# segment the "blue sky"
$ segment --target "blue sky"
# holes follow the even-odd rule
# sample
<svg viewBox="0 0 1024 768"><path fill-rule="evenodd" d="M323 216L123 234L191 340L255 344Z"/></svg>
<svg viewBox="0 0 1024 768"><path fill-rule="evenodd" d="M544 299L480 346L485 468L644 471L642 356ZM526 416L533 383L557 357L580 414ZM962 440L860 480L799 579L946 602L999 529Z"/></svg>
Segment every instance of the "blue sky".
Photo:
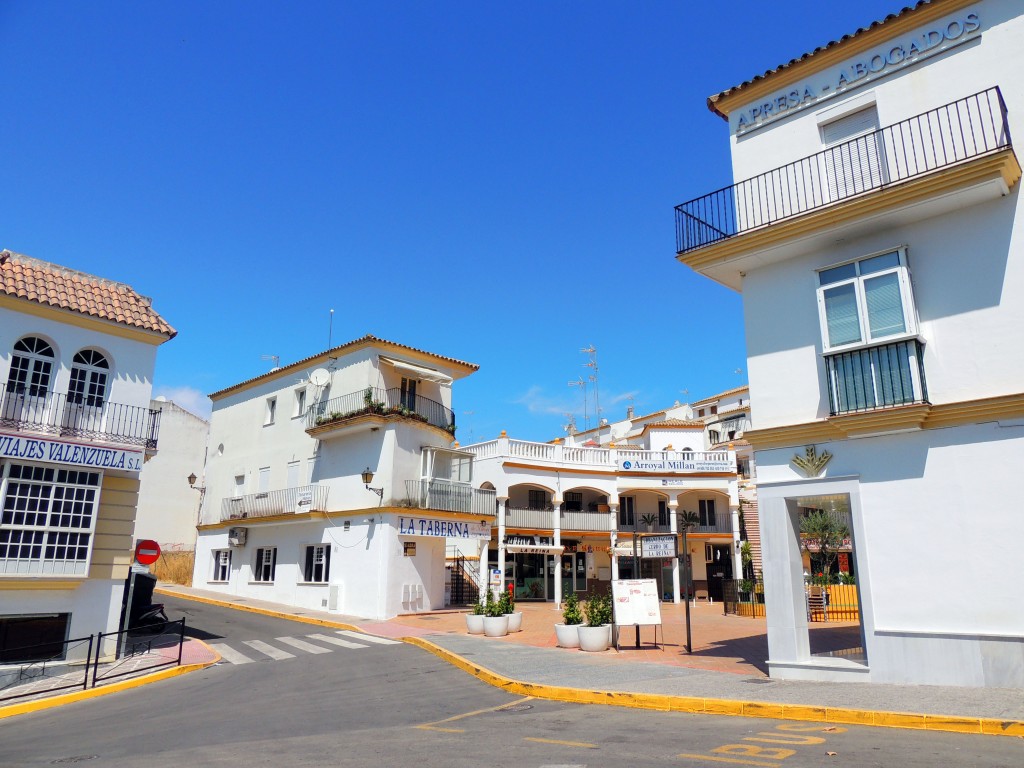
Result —
<svg viewBox="0 0 1024 768"><path fill-rule="evenodd" d="M630 403L642 414L746 383L741 297L693 273L675 260L673 206L731 183L726 124L706 109L705 98L903 7L899 1L735 0L717 3L487 2L65 2L0 0L3 177L6 191L0 211L0 247L128 283L147 296L180 334L159 350L154 390L201 410L203 395L270 369L269 354L286 364L326 348L331 308L335 344L370 334L479 364L481 371L456 384L454 404L462 443L495 437L501 429L526 440L558 437L569 413L584 427L584 390L567 384L591 373L582 347L597 347L600 406L609 420L621 419ZM589 385L587 413L594 424L594 386Z"/></svg>

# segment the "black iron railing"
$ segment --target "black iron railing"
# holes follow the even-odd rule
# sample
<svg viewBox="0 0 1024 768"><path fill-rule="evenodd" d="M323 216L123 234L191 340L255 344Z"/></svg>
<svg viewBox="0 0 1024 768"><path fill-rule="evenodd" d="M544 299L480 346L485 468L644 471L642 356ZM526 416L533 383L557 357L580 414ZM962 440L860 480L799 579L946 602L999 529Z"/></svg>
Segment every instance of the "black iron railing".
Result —
<svg viewBox="0 0 1024 768"><path fill-rule="evenodd" d="M468 486L437 480L406 480L407 497L401 502L415 508L465 513L483 517L494 517L496 513L496 491L487 489L479 489Z"/></svg>
<svg viewBox="0 0 1024 768"><path fill-rule="evenodd" d="M153 450L157 447L161 410L104 401L97 402L88 396L52 392L22 385L0 385L0 426L66 437L82 438L140 446Z"/></svg>
<svg viewBox="0 0 1024 768"><path fill-rule="evenodd" d="M425 422L455 434L455 418L452 410L433 400L412 394L399 388L367 388L362 390L315 404L306 412L306 430L368 414L400 416Z"/></svg>
<svg viewBox="0 0 1024 768"><path fill-rule="evenodd" d="M825 360L829 391L830 415L834 415L875 410L897 406L928 402L923 360L923 344L916 338L893 343L826 355Z"/></svg>
<svg viewBox="0 0 1024 768"><path fill-rule="evenodd" d="M677 251L680 255L742 233L790 218L969 159L980 157L1012 146L1005 103L997 86L865 135L679 205L675 208Z"/></svg>
<svg viewBox="0 0 1024 768"><path fill-rule="evenodd" d="M329 486L309 485L262 492L222 499L221 521L225 521L264 517L282 514L302 513L312 511L326 511Z"/></svg>

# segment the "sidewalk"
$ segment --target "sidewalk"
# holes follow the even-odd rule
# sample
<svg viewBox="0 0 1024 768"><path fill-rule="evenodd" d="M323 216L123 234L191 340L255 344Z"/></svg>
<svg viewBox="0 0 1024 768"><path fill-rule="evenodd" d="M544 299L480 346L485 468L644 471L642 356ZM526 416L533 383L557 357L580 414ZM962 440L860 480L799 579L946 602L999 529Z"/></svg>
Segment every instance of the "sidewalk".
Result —
<svg viewBox="0 0 1024 768"><path fill-rule="evenodd" d="M743 715L824 722L838 722L951 731L1024 736L1024 690L1008 689L789 681L771 680L766 673L767 646L764 620L723 615L720 604L698 604L691 607L692 655L685 652L684 606L662 605L665 639L655 648L653 627L642 627L641 649L635 649L635 631L629 627L622 632L621 650L594 654L555 647L553 625L562 619L551 603L518 603L517 608L523 611L523 631L500 639L467 635L463 611L443 611L399 617L386 622L375 622L173 585L159 587L167 593L318 623L356 628L375 635L409 640L485 681L514 692L554 699L685 711ZM812 628L812 649L817 652L846 648L859 634L855 624L827 624Z"/></svg>

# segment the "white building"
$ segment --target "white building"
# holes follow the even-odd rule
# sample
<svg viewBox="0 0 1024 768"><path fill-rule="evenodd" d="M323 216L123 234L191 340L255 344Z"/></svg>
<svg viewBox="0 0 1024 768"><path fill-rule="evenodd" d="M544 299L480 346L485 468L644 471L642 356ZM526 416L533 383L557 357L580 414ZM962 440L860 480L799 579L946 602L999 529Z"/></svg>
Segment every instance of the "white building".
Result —
<svg viewBox="0 0 1024 768"><path fill-rule="evenodd" d="M157 347L176 333L153 309L150 301L127 286L4 250L0 254L0 569L0 654L10 662L62 653L62 642L118 629L122 593L130 562L140 474L145 459L156 451L160 412L149 405ZM41 651L7 652L11 649L44 643L57 644ZM85 655L84 643L68 649L68 658Z"/></svg>
<svg viewBox="0 0 1024 768"><path fill-rule="evenodd" d="M655 578L664 599L678 602L686 592L685 572L675 554L683 554L679 513L693 512L697 523L687 531L692 590L703 597L721 600L725 583L740 574L737 461L732 445L707 445L708 426L689 405L677 405L669 409L635 418L630 408L624 421L609 423L548 443L514 440L503 433L498 439L465 447L475 458L475 484L497 493L497 528L489 549L488 567L504 574L503 586L513 585L518 599L560 601L572 591L606 590L613 578Z"/></svg>
<svg viewBox="0 0 1024 768"><path fill-rule="evenodd" d="M476 371L477 365L367 336L211 394L213 402L203 510L196 550L194 586L293 605L376 619L445 606L446 538L458 539L467 553L476 557L489 537L495 509L494 492L472 488L473 455L451 448L455 431L451 383ZM361 476L367 469L374 476L366 483Z"/></svg>
<svg viewBox="0 0 1024 768"><path fill-rule="evenodd" d="M1024 686L1024 612L1019 611L1020 549L1024 528L1009 482L1024 463L1024 230L1012 132L1024 132L1024 6L1015 0L937 0L919 3L708 99L710 108L729 122L735 185L677 206L677 249L684 264L743 294L754 423L746 436L755 448L768 617L769 667L773 677L984 686ZM801 515L821 508L849 521L860 604L860 636L845 655L816 656L809 636L800 535Z"/></svg>
<svg viewBox="0 0 1024 768"><path fill-rule="evenodd" d="M201 476L205 462L210 423L171 401L159 397L151 402L151 409L161 410L160 452L148 461L141 472L138 508L135 530L135 540L148 539L157 541L163 551L194 551L202 494L203 480ZM191 475L197 476L196 488L190 487L186 479Z"/></svg>

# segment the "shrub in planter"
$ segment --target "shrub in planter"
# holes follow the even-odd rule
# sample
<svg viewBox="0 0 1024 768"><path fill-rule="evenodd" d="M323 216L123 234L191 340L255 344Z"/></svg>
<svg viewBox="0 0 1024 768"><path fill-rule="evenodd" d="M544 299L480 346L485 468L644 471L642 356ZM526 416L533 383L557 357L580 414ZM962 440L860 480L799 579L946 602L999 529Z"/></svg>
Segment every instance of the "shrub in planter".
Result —
<svg viewBox="0 0 1024 768"><path fill-rule="evenodd" d="M484 634L488 637L500 637L508 634L508 616L502 613L502 607L500 602L494 599L492 591L488 588L486 595L486 600L484 606Z"/></svg>
<svg viewBox="0 0 1024 768"><path fill-rule="evenodd" d="M480 602L475 602L470 612L466 616L467 632L470 634L483 634L484 630L484 607Z"/></svg>
<svg viewBox="0 0 1024 768"><path fill-rule="evenodd" d="M585 651L605 651L611 644L613 611L611 593L592 594L584 605L585 625L578 628L580 648Z"/></svg>
<svg viewBox="0 0 1024 768"><path fill-rule="evenodd" d="M575 592L570 592L564 603L563 610L563 624L555 624L557 646L567 648L579 648L579 641L578 626L582 623L583 619L578 598Z"/></svg>
<svg viewBox="0 0 1024 768"><path fill-rule="evenodd" d="M498 601L503 614L509 617L508 632L517 632L521 630L522 616L522 612L515 611L515 603L513 594L509 589L504 589Z"/></svg>

